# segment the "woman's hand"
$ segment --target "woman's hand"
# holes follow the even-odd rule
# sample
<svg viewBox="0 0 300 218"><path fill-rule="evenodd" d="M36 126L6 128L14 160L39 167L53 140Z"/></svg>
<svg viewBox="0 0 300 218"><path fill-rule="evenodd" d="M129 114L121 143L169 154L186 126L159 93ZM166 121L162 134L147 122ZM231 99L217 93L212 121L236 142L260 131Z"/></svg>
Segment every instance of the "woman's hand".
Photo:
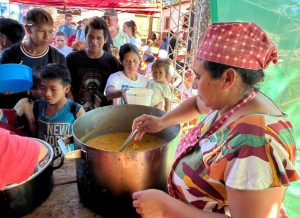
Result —
<svg viewBox="0 0 300 218"><path fill-rule="evenodd" d="M128 101L126 95L126 91L129 89L127 88L123 89L120 89L121 94L121 98L122 98L125 104L128 104Z"/></svg>
<svg viewBox="0 0 300 218"><path fill-rule="evenodd" d="M138 129L138 131L136 135L135 140L140 140L146 132L153 133L158 132L163 129L161 118L145 114L141 116L136 118L133 122L132 129Z"/></svg>
<svg viewBox="0 0 300 218"><path fill-rule="evenodd" d="M135 207L137 213L139 213L142 217L143 218L161 218L165 216L165 209L164 207L166 202L168 202L169 195L162 191L154 189L150 189L146 190L133 193L132 197L133 199L133 207Z"/></svg>

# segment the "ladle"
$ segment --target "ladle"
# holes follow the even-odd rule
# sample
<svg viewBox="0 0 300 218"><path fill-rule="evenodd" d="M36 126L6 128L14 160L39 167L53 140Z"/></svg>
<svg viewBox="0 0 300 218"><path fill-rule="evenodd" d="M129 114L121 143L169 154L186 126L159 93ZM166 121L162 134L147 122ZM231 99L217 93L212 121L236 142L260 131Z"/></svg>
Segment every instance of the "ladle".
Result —
<svg viewBox="0 0 300 218"><path fill-rule="evenodd" d="M122 152L125 148L134 138L138 130L139 129L134 129L136 130L132 131L125 141L121 146L119 149L119 152Z"/></svg>

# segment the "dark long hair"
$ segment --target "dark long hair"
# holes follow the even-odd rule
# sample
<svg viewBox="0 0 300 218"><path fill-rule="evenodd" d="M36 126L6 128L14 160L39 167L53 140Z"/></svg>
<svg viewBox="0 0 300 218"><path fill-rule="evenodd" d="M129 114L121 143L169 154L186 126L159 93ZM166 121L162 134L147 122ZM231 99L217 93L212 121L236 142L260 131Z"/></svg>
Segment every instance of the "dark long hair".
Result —
<svg viewBox="0 0 300 218"><path fill-rule="evenodd" d="M141 60L138 49L136 46L130 43L127 43L125 44L120 47L119 56L121 58L119 58L122 63L123 59L124 61L125 55L126 54L130 52L132 52L136 53L139 59L140 60Z"/></svg>
<svg viewBox="0 0 300 218"><path fill-rule="evenodd" d="M112 42L112 38L107 25L105 21L100 17L95 16L89 21L85 28L85 34L87 37L87 34L90 28L96 29L103 30L103 34L106 41L106 42L103 46L103 50L108 52L111 53L112 53L111 50Z"/></svg>
<svg viewBox="0 0 300 218"><path fill-rule="evenodd" d="M264 72L262 69L258 70L254 70L241 68L227 65L214 62L206 61L204 61L204 67L209 73L211 77L211 78L216 79L220 78L224 72L226 70L230 68L234 69L239 75L242 79L243 82L246 86L246 88L253 88L254 90L258 90L257 84L263 81L264 79Z"/></svg>

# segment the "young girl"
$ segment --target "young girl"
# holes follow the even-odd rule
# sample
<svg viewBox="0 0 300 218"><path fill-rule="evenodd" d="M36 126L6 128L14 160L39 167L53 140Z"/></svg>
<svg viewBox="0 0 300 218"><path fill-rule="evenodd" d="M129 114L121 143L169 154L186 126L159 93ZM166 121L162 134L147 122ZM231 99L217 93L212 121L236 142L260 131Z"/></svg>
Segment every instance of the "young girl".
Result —
<svg viewBox="0 0 300 218"><path fill-rule="evenodd" d="M35 132L35 128L32 124L34 120L33 109L34 101L40 98L41 97L40 84L41 83L40 78L41 67L36 67L33 71L33 84L32 88L28 91L28 97L20 99L14 107L17 116L16 119L16 127L22 131L27 135L32 136L32 133Z"/></svg>
<svg viewBox="0 0 300 218"><path fill-rule="evenodd" d="M169 76L169 65L168 61L164 60L157 60L153 63L152 68L152 75L153 79L149 81L148 85L147 83L147 88L151 88L153 91L151 106L168 111L170 108L171 90L168 84Z"/></svg>
<svg viewBox="0 0 300 218"><path fill-rule="evenodd" d="M136 36L137 34L137 28L136 23L132 20L128 21L123 24L123 32L124 32L128 35L129 39L129 42L134 45L139 49L141 45L141 40Z"/></svg>
<svg viewBox="0 0 300 218"><path fill-rule="evenodd" d="M154 58L153 54L152 53L151 44L152 46L152 40L148 39L147 39L145 44L142 49L142 55L143 61L147 62L151 62L153 61L148 61L153 58Z"/></svg>

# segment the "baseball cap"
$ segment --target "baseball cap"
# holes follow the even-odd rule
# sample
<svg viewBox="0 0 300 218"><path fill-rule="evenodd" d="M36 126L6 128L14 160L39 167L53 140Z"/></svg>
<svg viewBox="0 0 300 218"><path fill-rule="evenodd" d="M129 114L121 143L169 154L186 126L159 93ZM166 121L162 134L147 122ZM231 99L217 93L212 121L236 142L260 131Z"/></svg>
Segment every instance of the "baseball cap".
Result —
<svg viewBox="0 0 300 218"><path fill-rule="evenodd" d="M109 8L111 9L106 9L104 13L104 16L117 16L117 13L115 9L113 8Z"/></svg>

